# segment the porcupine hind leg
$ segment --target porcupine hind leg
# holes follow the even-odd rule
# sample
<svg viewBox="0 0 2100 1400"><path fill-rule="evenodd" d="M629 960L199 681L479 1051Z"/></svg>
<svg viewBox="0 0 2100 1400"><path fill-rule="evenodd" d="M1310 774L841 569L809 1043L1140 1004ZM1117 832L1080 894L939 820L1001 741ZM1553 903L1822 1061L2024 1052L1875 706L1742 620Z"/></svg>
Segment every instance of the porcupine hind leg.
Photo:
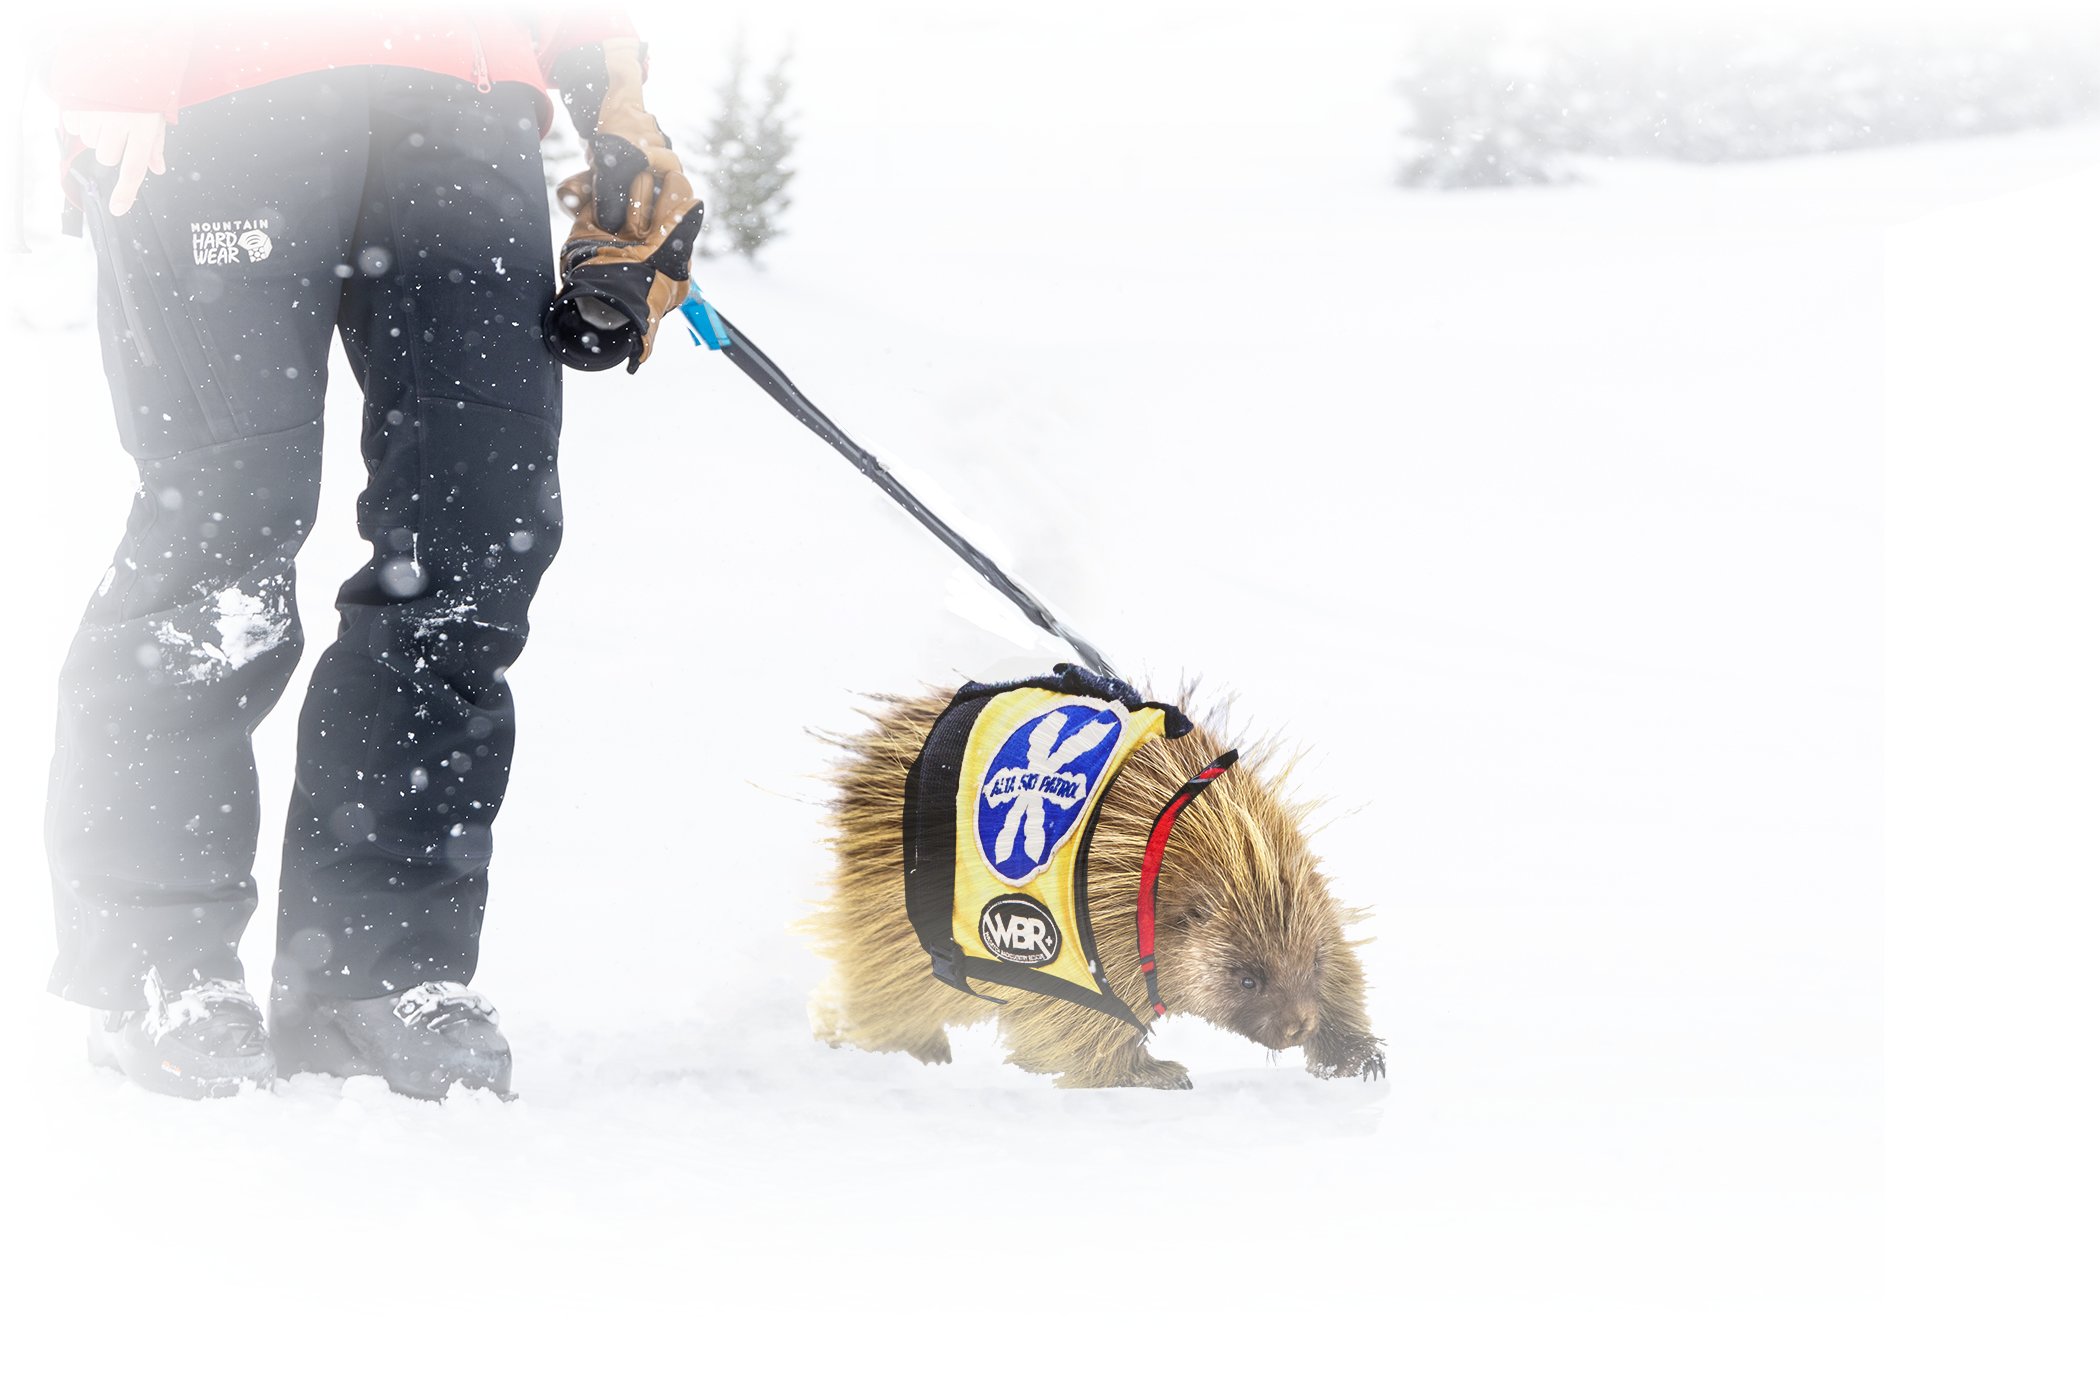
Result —
<svg viewBox="0 0 2100 1400"><path fill-rule="evenodd" d="M1129 1025L1067 1002L1039 998L1022 993L1000 1010L999 1021L1010 1062L1030 1072L1054 1074L1059 1088L1145 1087L1164 1089L1189 1089L1193 1084L1184 1065L1153 1058L1145 1046L1143 1034Z"/></svg>
<svg viewBox="0 0 2100 1400"><path fill-rule="evenodd" d="M813 996L810 1003L812 1029L819 1038L834 1046L849 1044L870 1051L902 1051L925 1063L948 1063L952 1055L946 1027L981 1020L996 1007L950 989L932 977L915 942L910 945L911 956L868 956L867 948L827 948L836 965L832 976Z"/></svg>

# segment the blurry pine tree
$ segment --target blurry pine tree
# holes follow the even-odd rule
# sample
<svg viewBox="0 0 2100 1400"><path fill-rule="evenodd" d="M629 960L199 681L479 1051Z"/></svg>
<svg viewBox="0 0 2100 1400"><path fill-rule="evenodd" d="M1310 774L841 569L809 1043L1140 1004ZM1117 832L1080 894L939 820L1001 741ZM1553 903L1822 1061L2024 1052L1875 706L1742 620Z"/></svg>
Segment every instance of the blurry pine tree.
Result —
<svg viewBox="0 0 2100 1400"><path fill-rule="evenodd" d="M1709 163L1765 159L2032 129L2100 119L2100 21L2089 15L2039 29L1983 17L1944 30L1876 28L1838 19L1817 24L1724 29L1661 21L1598 29L1521 27L1475 20L1424 24L1403 58L1399 91L1405 104L1404 153L1395 177L1404 185L1437 189L1548 183L1577 178L1585 160L1634 158Z"/></svg>
<svg viewBox="0 0 2100 1400"><path fill-rule="evenodd" d="M700 141L705 160L701 171L709 213L703 255L737 252L749 259L782 232L780 218L792 205L788 190L795 173L788 165L797 139L789 124L787 67L791 54L784 52L760 81L757 101L748 95L750 69L746 45L740 36L731 51L729 72L718 92L719 108Z"/></svg>

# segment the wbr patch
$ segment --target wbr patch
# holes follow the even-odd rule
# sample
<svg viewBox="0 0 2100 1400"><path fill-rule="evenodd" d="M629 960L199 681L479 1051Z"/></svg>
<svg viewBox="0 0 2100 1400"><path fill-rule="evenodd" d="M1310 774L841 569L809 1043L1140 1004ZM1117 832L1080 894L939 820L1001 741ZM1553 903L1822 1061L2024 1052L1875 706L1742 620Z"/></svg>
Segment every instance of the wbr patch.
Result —
<svg viewBox="0 0 2100 1400"><path fill-rule="evenodd" d="M1023 966L1039 966L1054 962L1062 948L1063 936L1050 910L1039 902L1024 895L1013 894L994 899L984 907L978 921L979 939L991 955L1004 961Z"/></svg>

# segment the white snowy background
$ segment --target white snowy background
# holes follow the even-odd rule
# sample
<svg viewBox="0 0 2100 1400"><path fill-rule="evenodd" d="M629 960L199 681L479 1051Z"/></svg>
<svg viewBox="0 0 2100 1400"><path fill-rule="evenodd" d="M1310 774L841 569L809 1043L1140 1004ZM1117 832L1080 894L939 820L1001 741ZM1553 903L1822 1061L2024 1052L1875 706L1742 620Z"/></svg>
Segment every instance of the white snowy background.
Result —
<svg viewBox="0 0 2100 1400"><path fill-rule="evenodd" d="M34 252L10 258L7 764L0 799L0 1004L15 1136L6 1233L19 1373L87 1394L422 1392L759 1393L1564 1393L1579 1378L1635 1394L1869 1394L1852 1340L1880 1288L1880 465L1887 250L1926 250L1954 206L2027 219L2029 187L2092 191L2093 128L1736 167L1607 166L1581 187L1445 195L1394 189L1396 6L1077 3L1051 14L949 1L753 4L641 12L654 46L655 105L699 117L739 14L762 56L792 34L802 142L790 231L762 264L706 263L701 284L816 400L1127 668L1169 690L1191 676L1246 724L1307 748L1304 785L1330 802L1318 844L1344 899L1372 908L1366 959L1393 1075L1383 1084L1313 1082L1298 1061L1180 1021L1162 1030L1194 1093L1060 1093L968 1035L948 1068L818 1046L802 1005L822 969L790 931L816 891L828 753L806 730L855 724L856 693L1016 674L1055 660L907 519L726 364L668 334L642 375L570 376L563 467L569 528L514 676L522 731L478 977L516 1046L518 1100L420 1103L309 1076L224 1104L161 1101L85 1064L78 1013L41 992L51 947L40 828L53 676L132 493L90 334L92 256L39 224ZM322 520L301 560L301 605L318 653L336 583L357 564L357 398L339 359ZM283 810L298 683L259 740L267 814ZM244 949L253 985L266 985L271 929L260 917ZM235 1378L195 1363L200 1338L233 1348Z"/></svg>

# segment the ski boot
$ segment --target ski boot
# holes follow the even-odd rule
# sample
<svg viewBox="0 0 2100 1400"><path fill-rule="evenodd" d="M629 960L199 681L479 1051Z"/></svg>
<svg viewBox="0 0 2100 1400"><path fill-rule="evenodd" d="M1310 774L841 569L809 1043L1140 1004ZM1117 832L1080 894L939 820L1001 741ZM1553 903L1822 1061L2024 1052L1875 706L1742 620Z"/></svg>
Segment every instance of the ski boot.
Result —
<svg viewBox="0 0 2100 1400"><path fill-rule="evenodd" d="M508 1100L512 1053L497 1025L498 1015L489 1000L460 983L433 981L380 997L356 999L309 996L279 985L273 990L270 1031L282 1074L313 1072L340 1077L380 1074L394 1092L417 1098L442 1099L454 1084L489 1089Z"/></svg>
<svg viewBox="0 0 2100 1400"><path fill-rule="evenodd" d="M243 984L229 979L208 979L169 995L155 972L149 970L143 981L145 1008L131 1011L93 1010L90 1019L88 1047L91 1062L120 1070L131 1081L155 1092L196 1099L231 1096L248 1086L268 1087L275 1079L276 1069L259 1006Z"/></svg>

